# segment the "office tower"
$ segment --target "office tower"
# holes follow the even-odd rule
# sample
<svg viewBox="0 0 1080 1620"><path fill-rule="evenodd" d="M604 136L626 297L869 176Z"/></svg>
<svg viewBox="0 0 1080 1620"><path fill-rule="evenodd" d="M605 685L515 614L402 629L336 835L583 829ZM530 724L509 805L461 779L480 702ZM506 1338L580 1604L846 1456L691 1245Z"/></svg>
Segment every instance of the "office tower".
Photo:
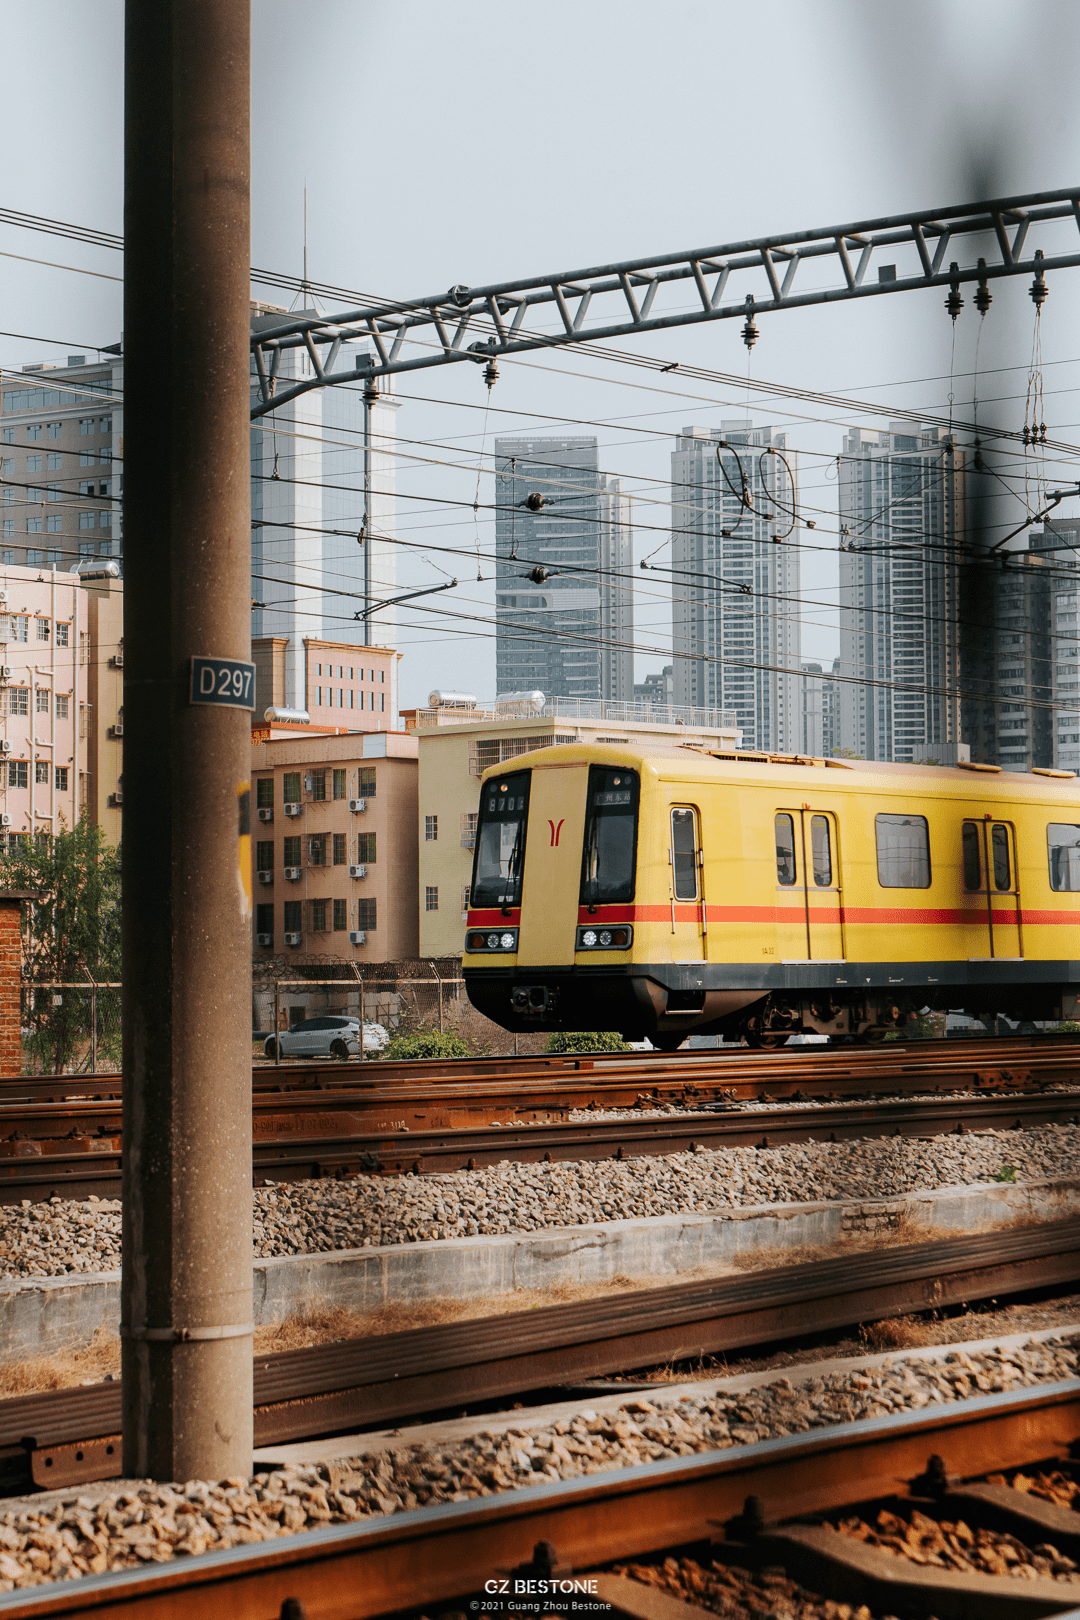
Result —
<svg viewBox="0 0 1080 1620"><path fill-rule="evenodd" d="M1050 667L1050 693L1046 693L1046 663L1040 660L1033 671L1040 678L1029 696L1040 699L1030 710L1030 730L1042 745L1032 749L1031 764L1080 771L1080 639L1077 628L1077 596L1080 589L1080 522L1047 522L1029 533L1029 550L1042 558L1046 570L1041 613L1022 633L1029 658L1043 651ZM1047 749L1044 735L1048 733L1051 746Z"/></svg>
<svg viewBox="0 0 1080 1620"><path fill-rule="evenodd" d="M547 697L632 701L633 587L630 503L619 482L599 473L596 437L496 439L496 681L498 694L540 689Z"/></svg>
<svg viewBox="0 0 1080 1620"><path fill-rule="evenodd" d="M800 684L801 692L801 728L799 742L799 751L804 754L817 757L824 756L823 710L824 684L822 677L822 665L814 662L803 662L801 666L803 674Z"/></svg>
<svg viewBox="0 0 1080 1620"><path fill-rule="evenodd" d="M965 454L933 427L911 431L895 422L872 436L855 429L844 438L839 473L840 544L840 672L857 680L839 683L840 746L865 759L911 762L915 748L960 740L958 589L956 547L965 534Z"/></svg>
<svg viewBox="0 0 1080 1620"><path fill-rule="evenodd" d="M285 641L285 706L303 707L306 681L305 638L392 648L396 639L396 611L381 608L367 621L355 618L372 600L385 600L396 592L395 505L396 475L395 434L396 400L381 387L376 399L366 400L360 380L355 385L318 388L298 396L251 426L252 535L252 638ZM314 373L305 349L284 349L277 380L282 389ZM257 331L280 325L285 312L261 305L253 307L252 325Z"/></svg>
<svg viewBox="0 0 1080 1620"><path fill-rule="evenodd" d="M123 364L117 344L88 364L85 355L68 355L66 365L38 364L24 366L19 373L4 372L0 397L0 565L72 571L81 560L103 556L122 564L123 546L121 445L122 441Z"/></svg>
<svg viewBox="0 0 1080 1620"><path fill-rule="evenodd" d="M675 704L735 710L745 747L795 752L801 750L802 712L800 653L798 530L793 516L797 502L797 461L783 434L742 420L722 422L719 428L685 427L672 454L672 595Z"/></svg>

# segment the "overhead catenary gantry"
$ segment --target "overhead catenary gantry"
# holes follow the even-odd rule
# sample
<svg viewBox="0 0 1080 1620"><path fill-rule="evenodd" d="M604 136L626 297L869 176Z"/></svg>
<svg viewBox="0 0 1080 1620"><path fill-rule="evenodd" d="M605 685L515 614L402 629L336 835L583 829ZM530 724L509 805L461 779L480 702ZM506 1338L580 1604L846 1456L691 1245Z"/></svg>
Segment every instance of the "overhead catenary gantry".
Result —
<svg viewBox="0 0 1080 1620"><path fill-rule="evenodd" d="M252 334L251 345L260 389L250 412L255 419L308 391L467 361L488 364L487 381L495 380L494 361L511 355L741 317L752 326L755 315L938 287L949 288L948 311L955 317L961 284L979 283L976 305L985 313L989 280L1080 266L1080 240L1061 241L1063 223L1080 230L1080 185L1071 188L920 211L478 287L454 286L448 292L397 303L376 302L330 315L287 317ZM278 384L282 354L295 347L307 350L312 375ZM346 345L361 341L373 347L338 370ZM819 285L804 286L812 272Z"/></svg>

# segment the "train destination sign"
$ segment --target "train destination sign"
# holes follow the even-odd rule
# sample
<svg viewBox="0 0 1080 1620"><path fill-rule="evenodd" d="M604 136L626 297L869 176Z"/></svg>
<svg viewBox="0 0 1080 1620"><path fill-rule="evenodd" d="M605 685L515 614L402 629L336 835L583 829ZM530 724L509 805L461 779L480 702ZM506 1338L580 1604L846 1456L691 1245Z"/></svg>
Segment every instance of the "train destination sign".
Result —
<svg viewBox="0 0 1080 1620"><path fill-rule="evenodd" d="M249 710L255 709L255 664L232 659L194 656L191 661L190 702L194 704L226 705Z"/></svg>

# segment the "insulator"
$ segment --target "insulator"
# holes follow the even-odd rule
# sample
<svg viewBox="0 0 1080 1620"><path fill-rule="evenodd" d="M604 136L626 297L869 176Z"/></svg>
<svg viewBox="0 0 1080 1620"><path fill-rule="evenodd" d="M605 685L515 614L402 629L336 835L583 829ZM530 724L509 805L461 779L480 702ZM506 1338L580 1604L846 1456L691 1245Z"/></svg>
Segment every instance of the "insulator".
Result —
<svg viewBox="0 0 1080 1620"><path fill-rule="evenodd" d="M1028 425L1025 423L1022 434L1022 442L1026 448L1031 442L1031 436Z"/></svg>
<svg viewBox="0 0 1080 1620"><path fill-rule="evenodd" d="M1045 445L1047 441L1047 427L1044 421L1040 425L1040 438L1039 442L1043 445Z"/></svg>
<svg viewBox="0 0 1080 1620"><path fill-rule="evenodd" d="M980 471L984 470L984 460L982 454L980 438L976 437L974 443L974 448L973 465L974 469Z"/></svg>
<svg viewBox="0 0 1080 1620"><path fill-rule="evenodd" d="M543 584L550 576L550 570L540 563L531 570L527 576L529 580L538 585Z"/></svg>
<svg viewBox="0 0 1080 1620"><path fill-rule="evenodd" d="M1036 274L1029 291L1029 295L1034 303L1038 313L1049 294L1043 269L1042 261L1044 256L1042 250L1037 250L1035 254Z"/></svg>
<svg viewBox="0 0 1080 1620"><path fill-rule="evenodd" d="M816 520L811 520L807 519L805 522L805 526L808 530L812 530L816 528Z"/></svg>
<svg viewBox="0 0 1080 1620"><path fill-rule="evenodd" d="M751 314L748 313L742 329L742 339L748 350L752 350L758 338L758 330Z"/></svg>
<svg viewBox="0 0 1080 1620"><path fill-rule="evenodd" d="M486 365L483 372L483 378L489 390L493 387L499 376L499 371L495 360L491 358Z"/></svg>
<svg viewBox="0 0 1080 1620"><path fill-rule="evenodd" d="M954 324L964 303L959 290L959 284L958 264L954 261L950 266L951 277L950 282L950 291L945 303L945 307Z"/></svg>
<svg viewBox="0 0 1080 1620"><path fill-rule="evenodd" d="M524 504L527 509L533 512L537 512L541 510L544 504L544 497L542 493L536 492L532 492L526 498Z"/></svg>
<svg viewBox="0 0 1080 1620"><path fill-rule="evenodd" d="M989 292L986 275L980 276L979 285L974 300L976 306L982 316L986 314L992 301L992 296ZM980 269L985 269L985 260L981 258L977 262Z"/></svg>
<svg viewBox="0 0 1080 1620"><path fill-rule="evenodd" d="M370 379L365 387L363 394L363 399L366 406L370 407L377 403L380 395L373 379Z"/></svg>

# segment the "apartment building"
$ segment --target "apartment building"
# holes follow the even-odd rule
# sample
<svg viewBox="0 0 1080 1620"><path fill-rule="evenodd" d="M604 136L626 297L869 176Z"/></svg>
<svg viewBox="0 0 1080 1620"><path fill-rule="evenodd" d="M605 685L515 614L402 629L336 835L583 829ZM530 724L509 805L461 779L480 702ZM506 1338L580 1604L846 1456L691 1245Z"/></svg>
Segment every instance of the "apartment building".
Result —
<svg viewBox="0 0 1080 1620"><path fill-rule="evenodd" d="M517 759L538 749L577 741L669 746L696 742L727 749L738 747L742 738L733 716L669 709L665 725L646 717L655 709L645 704L636 718L634 705L551 701L538 713L528 713L529 704L519 701L468 710L439 707L405 711L402 718L419 745L419 782L416 836L419 848L419 950L423 957L448 957L461 955L476 835L480 776L488 766ZM588 707L594 712L584 716L576 711Z"/></svg>
<svg viewBox="0 0 1080 1620"><path fill-rule="evenodd" d="M681 705L734 709L747 747L792 752L801 750L802 720L799 597L800 561L793 527L798 498L798 462L783 433L742 420L723 420L719 428L685 426L671 456L672 545L672 604L675 702Z"/></svg>
<svg viewBox="0 0 1080 1620"><path fill-rule="evenodd" d="M913 432L907 423L896 422L872 435L855 428L844 439L839 471L840 553L840 671L850 679L839 685L841 744L857 756L873 760L911 762L918 747L955 743L960 737L960 611L957 547L965 538L965 455L933 426Z"/></svg>
<svg viewBox="0 0 1080 1620"><path fill-rule="evenodd" d="M303 638L301 660L292 666L299 669L299 702L295 705L286 701L290 663L288 637L252 638L252 657L256 670L255 724L262 720L267 708L294 708L307 713L311 725L353 731L391 731L397 729L398 669L402 655L391 649L308 637Z"/></svg>
<svg viewBox="0 0 1080 1620"><path fill-rule="evenodd" d="M253 953L256 960L283 956L374 963L412 958L418 954L417 827L417 738L389 730L332 734L302 727L263 741L261 728L254 735L252 755L252 848L255 908Z"/></svg>
<svg viewBox="0 0 1080 1620"><path fill-rule="evenodd" d="M122 561L122 431L123 365L117 344L89 364L85 355L68 355L66 365L40 364L24 366L19 373L5 372L0 379L0 567L54 568L70 573L81 559L104 557Z"/></svg>

